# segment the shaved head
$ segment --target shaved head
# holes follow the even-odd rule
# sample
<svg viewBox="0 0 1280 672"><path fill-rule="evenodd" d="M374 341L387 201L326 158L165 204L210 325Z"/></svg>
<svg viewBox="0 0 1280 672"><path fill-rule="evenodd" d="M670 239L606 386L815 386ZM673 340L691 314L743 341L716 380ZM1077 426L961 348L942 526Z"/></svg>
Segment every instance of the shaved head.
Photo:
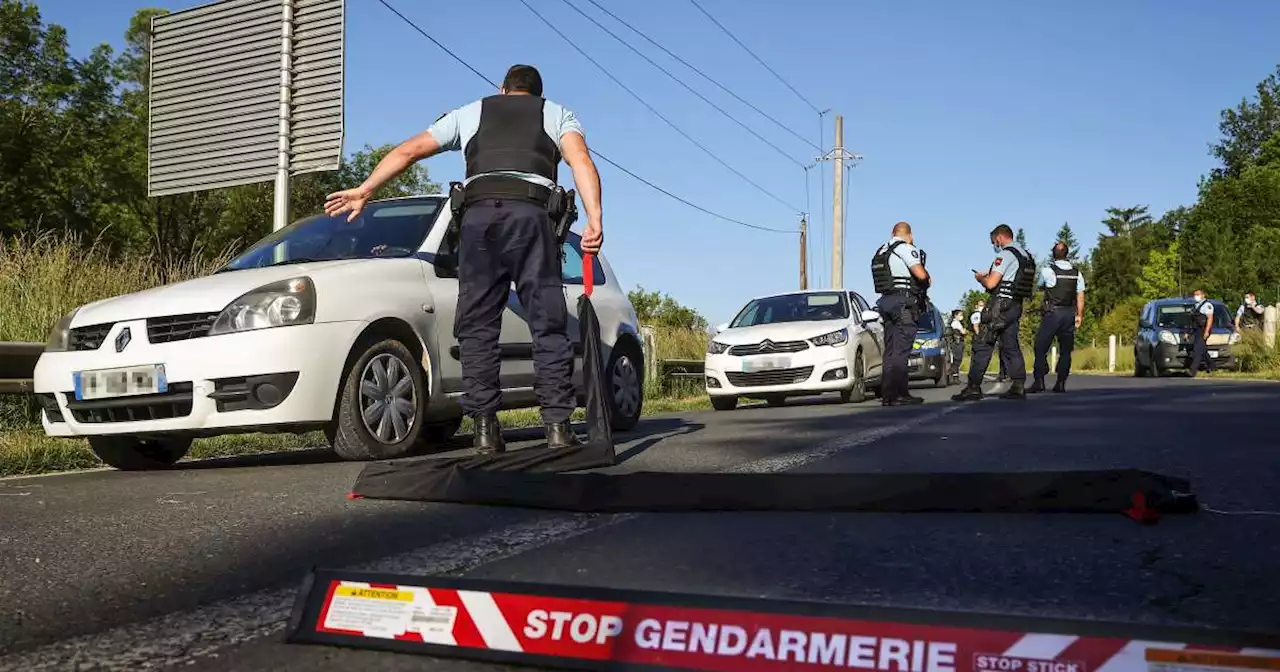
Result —
<svg viewBox="0 0 1280 672"><path fill-rule="evenodd" d="M908 222L902 221L898 221L894 226L892 230L892 235L903 237L907 236L911 234L911 228Z"/></svg>

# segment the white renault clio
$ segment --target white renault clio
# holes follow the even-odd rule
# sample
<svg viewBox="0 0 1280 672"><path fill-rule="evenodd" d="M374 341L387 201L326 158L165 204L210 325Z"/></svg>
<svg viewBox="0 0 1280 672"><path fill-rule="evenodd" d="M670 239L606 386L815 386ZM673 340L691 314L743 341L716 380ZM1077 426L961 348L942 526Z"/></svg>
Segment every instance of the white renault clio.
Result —
<svg viewBox="0 0 1280 672"><path fill-rule="evenodd" d="M705 363L706 389L715 410L733 410L741 398L762 398L772 405L783 404L787 397L839 392L842 401L863 402L868 392L878 394L881 379L884 338L880 315L856 292L838 290L813 290L754 298L709 342Z"/></svg>
<svg viewBox="0 0 1280 672"><path fill-rule="evenodd" d="M34 386L43 407L43 425L49 436L84 437L105 463L121 469L161 468L182 459L194 437L251 431L299 432L323 428L336 452L346 459L392 458L454 435L461 422L462 375L453 327L458 288L455 258L443 243L451 212L443 195L373 201L354 222L323 215L304 219L266 237L212 275L81 306L56 324L34 374ZM636 314L606 258L595 257L593 303L599 317L614 428L633 428L641 414L643 361ZM505 408L535 406L531 333L513 289L501 323L500 374ZM563 247L565 295L576 352L575 383L583 391L576 303L583 290L580 237L572 232Z"/></svg>

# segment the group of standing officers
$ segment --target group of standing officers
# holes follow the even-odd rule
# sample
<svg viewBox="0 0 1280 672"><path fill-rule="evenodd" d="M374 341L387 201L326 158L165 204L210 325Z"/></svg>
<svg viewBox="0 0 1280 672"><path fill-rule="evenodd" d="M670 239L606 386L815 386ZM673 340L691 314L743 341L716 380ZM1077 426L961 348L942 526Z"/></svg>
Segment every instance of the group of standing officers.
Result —
<svg viewBox="0 0 1280 672"><path fill-rule="evenodd" d="M1083 319L1085 282L1082 272L1068 259L1070 251L1065 243L1059 240L1052 249L1052 262L1038 271L1031 253L1016 244L1011 227L1001 224L988 234L996 256L986 271L974 270L974 278L987 293L970 320L973 334L972 356L966 386L952 398L957 401L977 401L985 397L981 384L994 352L999 349L1001 376L1011 379L1010 388L999 396L1005 399L1025 399L1027 393L1043 392L1049 368L1048 351L1056 339L1061 353L1057 363L1053 392L1063 392L1070 371L1075 332ZM917 321L928 308L927 292L933 281L926 268L926 253L915 247L910 225L905 222L895 223L890 240L880 246L872 257L871 270L885 334L882 393L882 404L889 406L923 403L923 399L909 394L907 360L915 337ZM1025 386L1027 370L1019 343L1019 329L1026 299L1031 298L1037 285L1043 288L1042 321L1036 335L1032 385ZM951 374L958 376L965 334L962 311L954 311L950 327L953 333Z"/></svg>

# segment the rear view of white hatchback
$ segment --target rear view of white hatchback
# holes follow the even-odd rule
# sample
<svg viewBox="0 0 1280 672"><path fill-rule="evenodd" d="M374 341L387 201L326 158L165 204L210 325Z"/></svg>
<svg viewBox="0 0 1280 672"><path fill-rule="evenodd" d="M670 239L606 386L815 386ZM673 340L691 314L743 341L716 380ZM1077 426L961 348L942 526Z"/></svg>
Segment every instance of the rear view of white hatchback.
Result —
<svg viewBox="0 0 1280 672"><path fill-rule="evenodd" d="M777 406L788 397L838 392L842 400L859 402L879 388L883 351L883 330L878 316L858 293L839 290L812 290L754 298L709 343L705 361L705 387L715 410L733 410L741 398L759 398Z"/></svg>

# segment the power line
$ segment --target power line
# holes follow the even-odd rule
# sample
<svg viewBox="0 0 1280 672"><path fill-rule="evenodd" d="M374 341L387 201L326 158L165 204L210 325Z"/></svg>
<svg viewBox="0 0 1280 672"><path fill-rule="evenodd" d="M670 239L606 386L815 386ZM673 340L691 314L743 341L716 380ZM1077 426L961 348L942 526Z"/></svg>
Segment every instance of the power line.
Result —
<svg viewBox="0 0 1280 672"><path fill-rule="evenodd" d="M613 32L568 0L561 0L568 6L653 66L689 91L736 124L792 162L801 167L805 165L746 125L658 63Z"/></svg>
<svg viewBox="0 0 1280 672"><path fill-rule="evenodd" d="M730 165L705 146L700 143L652 106L640 95L623 83L606 68L588 54L551 22L535 9L525 0L519 0L525 7L561 38L567 44L598 68L608 77L635 98L656 116L705 153L729 170L762 193L799 214L801 210L783 199L777 196Z"/></svg>
<svg viewBox="0 0 1280 672"><path fill-rule="evenodd" d="M762 66L772 74L789 89L816 112L820 112L819 108L806 98L780 75L766 64L763 60L752 51L729 30L698 4L697 0L689 0L693 5L750 55Z"/></svg>
<svg viewBox="0 0 1280 672"><path fill-rule="evenodd" d="M636 28L610 11L595 0L587 0L595 7L621 24L675 60L691 70L777 126L818 151L823 149L800 135L790 127L774 118L737 94L730 89L657 42L645 33Z"/></svg>
<svg viewBox="0 0 1280 672"><path fill-rule="evenodd" d="M786 230L761 226L749 223L717 213L681 197L636 174L598 151L591 149L591 153L634 179L667 196L687 206L718 219L748 228L769 232L784 233L796 233L796 230ZM451 57L494 88L498 88L498 85L446 47L384 0L377 0L383 5L413 29L425 37Z"/></svg>

